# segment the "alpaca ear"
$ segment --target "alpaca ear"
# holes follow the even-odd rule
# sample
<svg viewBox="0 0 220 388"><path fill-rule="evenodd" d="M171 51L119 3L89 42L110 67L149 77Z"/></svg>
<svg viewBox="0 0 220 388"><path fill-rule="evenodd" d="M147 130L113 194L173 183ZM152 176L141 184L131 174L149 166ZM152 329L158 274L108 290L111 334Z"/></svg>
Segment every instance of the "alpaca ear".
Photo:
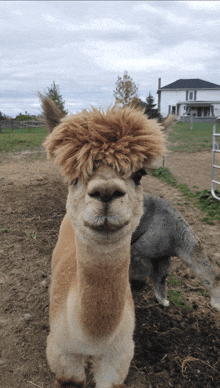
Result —
<svg viewBox="0 0 220 388"><path fill-rule="evenodd" d="M51 133L55 127L59 124L61 120L65 115L61 110L55 103L51 98L43 96L41 93L38 93L39 98L40 98L43 111L44 119L48 132Z"/></svg>

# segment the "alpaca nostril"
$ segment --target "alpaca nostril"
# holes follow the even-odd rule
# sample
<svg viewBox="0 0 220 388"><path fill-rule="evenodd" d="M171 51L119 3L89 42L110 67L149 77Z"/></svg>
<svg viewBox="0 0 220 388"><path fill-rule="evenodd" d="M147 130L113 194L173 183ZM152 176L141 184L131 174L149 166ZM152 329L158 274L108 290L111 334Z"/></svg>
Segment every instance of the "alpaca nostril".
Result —
<svg viewBox="0 0 220 388"><path fill-rule="evenodd" d="M117 190L115 191L114 191L112 195L112 199L120 198L121 197L125 195L125 193L126 192Z"/></svg>
<svg viewBox="0 0 220 388"><path fill-rule="evenodd" d="M116 190L112 193L109 193L109 194L104 191L104 192L99 191L95 191L91 193L89 193L89 196L105 203L107 203L113 201L113 200L121 197L125 195L125 192L123 191Z"/></svg>
<svg viewBox="0 0 220 388"><path fill-rule="evenodd" d="M96 191L92 193L89 193L89 196L93 198L100 199L101 197L101 192L100 191Z"/></svg>

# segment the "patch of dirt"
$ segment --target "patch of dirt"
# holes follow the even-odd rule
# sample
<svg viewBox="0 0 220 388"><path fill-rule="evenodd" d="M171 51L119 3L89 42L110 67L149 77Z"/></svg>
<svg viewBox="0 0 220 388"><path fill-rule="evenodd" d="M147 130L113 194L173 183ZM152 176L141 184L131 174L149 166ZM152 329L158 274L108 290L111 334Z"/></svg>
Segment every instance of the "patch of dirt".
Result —
<svg viewBox="0 0 220 388"><path fill-rule="evenodd" d="M45 158L45 153L36 154L0 154L0 237L0 285L1 291L0 340L0 388L50 388L54 387L54 374L50 371L45 354L47 336L49 332L48 313L49 298L48 289L50 282L50 264L52 252L57 239L61 221L65 213L67 187L59 173L59 168ZM167 308L160 306L155 299L152 285L149 281L142 290L133 290L136 309L135 354L126 383L131 388L195 388L220 387L220 314L210 306L210 297L202 292L202 287L197 284L199 280L186 265L177 258L173 258L170 270L176 280L180 280L181 285L168 284L168 289L179 291L183 299L191 309L182 309L172 304ZM189 206L179 191L163 182L147 175L143 180L144 189L154 195L163 198L175 206L200 237L210 259L219 270L215 262L220 262L220 222L209 226L200 220L205 216L199 209ZM204 155L196 155L170 154L165 159L165 164L174 174L179 182L189 184L185 180L190 173L200 190L210 187L211 177L207 167L207 175L201 167ZM209 154L203 167L208 166ZM206 178L206 187L202 186Z"/></svg>
<svg viewBox="0 0 220 388"><path fill-rule="evenodd" d="M180 153L174 152L168 154L165 158L165 167L169 168L169 169L175 177L179 183L183 183L187 185L194 193L199 190L211 189L212 171L212 152L199 152L187 154L188 153ZM216 180L220 182L220 171L215 168L215 176ZM215 163L220 167L220 154L216 154L215 159ZM220 189L220 186L216 188Z"/></svg>

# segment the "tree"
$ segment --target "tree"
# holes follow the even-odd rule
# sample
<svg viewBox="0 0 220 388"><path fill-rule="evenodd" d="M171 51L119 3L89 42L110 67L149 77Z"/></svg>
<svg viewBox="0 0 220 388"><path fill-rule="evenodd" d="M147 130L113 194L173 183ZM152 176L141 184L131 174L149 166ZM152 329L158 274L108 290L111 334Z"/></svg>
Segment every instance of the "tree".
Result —
<svg viewBox="0 0 220 388"><path fill-rule="evenodd" d="M1 121L4 120L8 119L8 117L6 115L1 112L0 113L0 133L2 133L2 128Z"/></svg>
<svg viewBox="0 0 220 388"><path fill-rule="evenodd" d="M18 121L25 121L32 120L33 118L26 110L24 114L21 113L15 117L15 120Z"/></svg>
<svg viewBox="0 0 220 388"><path fill-rule="evenodd" d="M146 106L145 113L148 117L150 119L156 118L160 119L161 117L159 112L158 109L155 109L156 104L154 104L154 99L150 92L149 91L149 95L146 99Z"/></svg>
<svg viewBox="0 0 220 388"><path fill-rule="evenodd" d="M116 83L116 90L112 92L115 98L115 103L123 106L136 106L138 103L138 98L137 91L138 93L138 88L135 84L130 76L129 76L127 71L125 71L123 77L124 78L122 78L118 76L118 79Z"/></svg>
<svg viewBox="0 0 220 388"><path fill-rule="evenodd" d="M0 120L5 120L9 117L7 116L1 112L0 113Z"/></svg>
<svg viewBox="0 0 220 388"><path fill-rule="evenodd" d="M55 84L55 81L53 81L53 85L52 83L51 88L48 87L48 93L47 91L46 96L51 98L61 110L61 111L66 114L69 112L64 109L64 105L65 101L62 100L62 97L59 90L59 86Z"/></svg>
<svg viewBox="0 0 220 388"><path fill-rule="evenodd" d="M137 104L138 108L139 106L140 108L145 110L146 106L146 102L142 101L139 97Z"/></svg>

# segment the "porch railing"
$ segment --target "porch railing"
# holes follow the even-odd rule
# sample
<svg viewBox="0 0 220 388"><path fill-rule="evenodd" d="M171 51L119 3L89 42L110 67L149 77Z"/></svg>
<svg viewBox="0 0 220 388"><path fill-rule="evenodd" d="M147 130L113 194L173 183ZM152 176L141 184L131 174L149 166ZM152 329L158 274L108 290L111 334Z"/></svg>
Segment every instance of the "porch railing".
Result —
<svg viewBox="0 0 220 388"><path fill-rule="evenodd" d="M218 165L215 158L217 153L219 153L220 155L220 151L219 146L217 142L218 136L220 140L220 133L217 133L216 130L216 123L219 122L220 122L220 118L218 117L213 126L212 153L212 177L211 190L212 196L216 199L220 200L220 197L215 193L216 187L218 184L220 189L220 181L217 181L215 178L215 173L218 168L220 171L220 165Z"/></svg>

